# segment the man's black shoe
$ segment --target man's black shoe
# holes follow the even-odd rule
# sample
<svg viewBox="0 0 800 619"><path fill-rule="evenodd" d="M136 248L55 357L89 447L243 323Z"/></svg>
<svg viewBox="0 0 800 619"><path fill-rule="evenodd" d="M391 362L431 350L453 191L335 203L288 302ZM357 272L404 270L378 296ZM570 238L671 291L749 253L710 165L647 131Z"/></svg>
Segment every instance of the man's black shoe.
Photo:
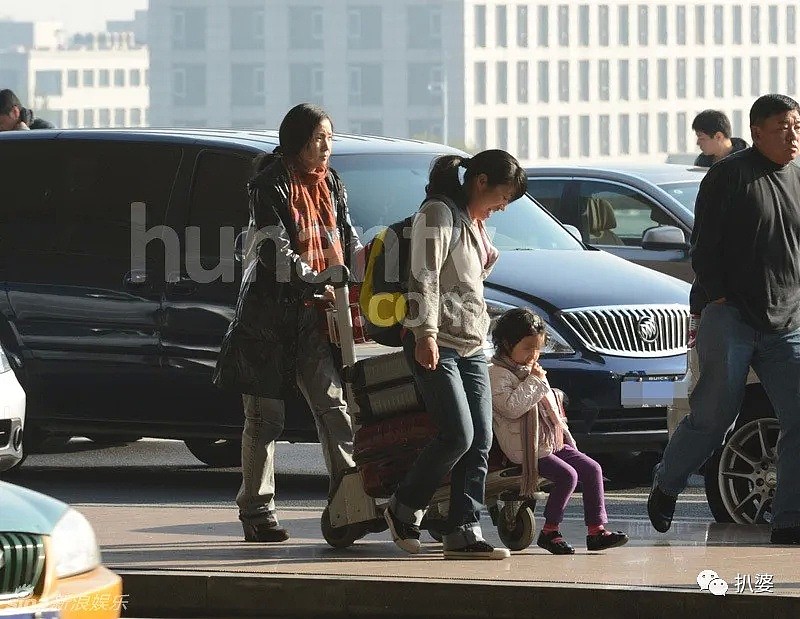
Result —
<svg viewBox="0 0 800 619"><path fill-rule="evenodd" d="M770 539L770 544L785 545L795 545L800 544L800 526L794 526L796 527L776 528L772 529Z"/></svg>
<svg viewBox="0 0 800 619"><path fill-rule="evenodd" d="M647 505L648 516L653 527L659 532L664 533L668 531L671 525L672 519L674 514L677 497L670 496L661 491L657 484L654 484L649 495Z"/></svg>

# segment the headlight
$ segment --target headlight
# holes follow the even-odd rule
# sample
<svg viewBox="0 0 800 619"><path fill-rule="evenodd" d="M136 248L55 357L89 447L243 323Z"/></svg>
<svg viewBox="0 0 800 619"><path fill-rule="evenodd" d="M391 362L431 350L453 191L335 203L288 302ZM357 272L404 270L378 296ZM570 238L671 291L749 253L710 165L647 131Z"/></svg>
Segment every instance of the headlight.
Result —
<svg viewBox="0 0 800 619"><path fill-rule="evenodd" d="M74 509L69 509L56 525L51 535L51 546L56 565L56 575L60 578L71 576L89 571L97 567L100 563L100 553L92 526L84 516Z"/></svg>
<svg viewBox="0 0 800 619"><path fill-rule="evenodd" d="M545 346L540 351L542 355L551 355L574 354L574 350L566 340L545 320L545 329L547 337ZM487 311L490 317L489 335L493 332L497 319L508 310L514 308L515 306L500 302L486 299Z"/></svg>
<svg viewBox="0 0 800 619"><path fill-rule="evenodd" d="M1 347L0 349L0 373L4 373L12 369L6 356Z"/></svg>

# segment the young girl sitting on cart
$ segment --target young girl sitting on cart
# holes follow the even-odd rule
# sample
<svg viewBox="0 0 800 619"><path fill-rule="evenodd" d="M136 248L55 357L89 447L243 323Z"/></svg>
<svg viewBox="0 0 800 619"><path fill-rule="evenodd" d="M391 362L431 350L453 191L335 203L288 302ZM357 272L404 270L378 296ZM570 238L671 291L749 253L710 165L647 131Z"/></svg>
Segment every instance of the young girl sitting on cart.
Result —
<svg viewBox="0 0 800 619"><path fill-rule="evenodd" d="M531 496L536 491L540 475L553 483L544 511L545 524L537 540L537 545L554 554L574 554L575 550L564 538L559 529L569 499L579 480L582 485L584 516L588 531L586 541L588 550L597 551L623 545L629 540L625 533L608 531L603 527L607 522L601 466L578 449L566 423L562 393L550 387L544 370L538 363L541 349L546 345L547 337L544 320L527 308L516 308L508 311L499 318L493 333L496 351L490 372L493 407L493 425L496 438L507 458L522 466L522 495Z"/></svg>

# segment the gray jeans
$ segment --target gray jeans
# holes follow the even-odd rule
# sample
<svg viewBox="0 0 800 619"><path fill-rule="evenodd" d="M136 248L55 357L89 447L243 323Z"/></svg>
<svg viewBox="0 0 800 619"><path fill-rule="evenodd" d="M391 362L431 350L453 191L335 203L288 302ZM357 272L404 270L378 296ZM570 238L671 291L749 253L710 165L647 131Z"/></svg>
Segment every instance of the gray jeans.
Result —
<svg viewBox="0 0 800 619"><path fill-rule="evenodd" d="M326 465L332 480L343 470L353 466L353 427L347 408L339 373L325 335L318 328L317 321L298 337L297 364L297 384L313 414ZM242 441L242 484L236 498L241 520L254 520L275 516L275 478L274 455L275 442L283 432L285 408L283 400L253 396L245 394L243 400L245 419Z"/></svg>

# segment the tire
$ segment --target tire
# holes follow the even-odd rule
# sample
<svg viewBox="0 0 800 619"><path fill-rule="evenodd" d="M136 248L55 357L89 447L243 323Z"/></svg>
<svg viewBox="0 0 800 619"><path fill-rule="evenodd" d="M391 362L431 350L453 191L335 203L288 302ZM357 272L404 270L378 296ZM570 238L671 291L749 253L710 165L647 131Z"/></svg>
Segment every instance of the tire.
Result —
<svg viewBox="0 0 800 619"><path fill-rule="evenodd" d="M209 466L222 468L237 467L241 466L241 442L238 440L226 439L190 439L184 441L190 452L199 460Z"/></svg>
<svg viewBox="0 0 800 619"><path fill-rule="evenodd" d="M771 416L772 408L763 392L749 393L743 405L743 412L724 444L713 453L704 467L705 492L710 509L716 521L721 523L762 524L770 522L772 514L771 509L776 483L776 447L779 427L777 420Z"/></svg>
<svg viewBox="0 0 800 619"><path fill-rule="evenodd" d="M116 435L89 435L85 438L89 438L93 442L99 445L107 446L122 445L135 442L141 439L142 435L135 435L120 434Z"/></svg>
<svg viewBox="0 0 800 619"><path fill-rule="evenodd" d="M329 508L326 505L321 517L321 531L326 542L332 547L338 549L346 548L352 545L357 540L364 536L365 532L364 527L359 523L352 524L341 527L332 527L330 520Z"/></svg>
<svg viewBox="0 0 800 619"><path fill-rule="evenodd" d="M506 504L500 512L497 527L498 533L503 544L511 551L520 551L529 547L534 542L535 528L535 519L533 510L530 507L524 506L518 510L513 520L514 523L513 528L509 528L510 513L511 507Z"/></svg>

